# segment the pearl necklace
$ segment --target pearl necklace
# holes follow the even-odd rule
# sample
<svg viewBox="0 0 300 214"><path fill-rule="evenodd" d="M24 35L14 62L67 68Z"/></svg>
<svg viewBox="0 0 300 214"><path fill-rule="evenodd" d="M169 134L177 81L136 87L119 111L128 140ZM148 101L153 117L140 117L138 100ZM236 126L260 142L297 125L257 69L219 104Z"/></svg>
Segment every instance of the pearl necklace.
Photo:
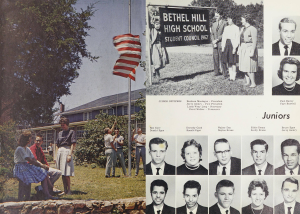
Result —
<svg viewBox="0 0 300 214"><path fill-rule="evenodd" d="M186 168L188 168L190 170L195 170L199 168L200 167L200 163L197 167L194 168L191 168L187 166L189 165L185 164Z"/></svg>
<svg viewBox="0 0 300 214"><path fill-rule="evenodd" d="M283 83L284 90L285 89L287 91L293 91L296 85L296 84L290 89L285 87Z"/></svg>

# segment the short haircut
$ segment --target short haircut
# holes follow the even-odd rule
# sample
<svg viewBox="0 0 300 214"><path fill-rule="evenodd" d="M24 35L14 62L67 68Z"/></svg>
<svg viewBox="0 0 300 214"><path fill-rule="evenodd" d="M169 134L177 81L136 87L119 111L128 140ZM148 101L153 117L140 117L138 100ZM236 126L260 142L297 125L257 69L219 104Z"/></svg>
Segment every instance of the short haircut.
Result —
<svg viewBox="0 0 300 214"><path fill-rule="evenodd" d="M152 192L154 188L154 186L160 186L164 187L165 193L167 193L168 189L168 185L164 180L159 179L152 181L152 182L150 186L150 192L152 196Z"/></svg>
<svg viewBox="0 0 300 214"><path fill-rule="evenodd" d="M43 139L43 137L41 133L42 132L37 132L35 135L35 137L39 137Z"/></svg>
<svg viewBox="0 0 300 214"><path fill-rule="evenodd" d="M59 124L67 124L65 125L69 126L69 119L65 117L62 116L59 121Z"/></svg>
<svg viewBox="0 0 300 214"><path fill-rule="evenodd" d="M161 144L165 144L166 146L166 151L168 147L168 145L167 141L161 138L157 138L159 137L155 138L152 138L149 142L149 148L151 151L151 145L153 144L157 144L157 145Z"/></svg>
<svg viewBox="0 0 300 214"><path fill-rule="evenodd" d="M202 148L200 144L198 143L193 139L185 141L181 150L181 155L184 160L185 160L185 149L186 147L194 145L197 149L198 147L199 154L201 159L202 153Z"/></svg>
<svg viewBox="0 0 300 214"><path fill-rule="evenodd" d="M253 141L250 143L251 150L253 150L254 145L261 145L265 146L265 149L267 153L268 151L268 145L264 140L260 139L257 139Z"/></svg>
<svg viewBox="0 0 300 214"><path fill-rule="evenodd" d="M187 181L184 185L183 194L185 194L186 189L189 188L196 188L197 190L198 195L200 194L201 186L199 182L192 180Z"/></svg>
<svg viewBox="0 0 300 214"><path fill-rule="evenodd" d="M217 139L214 143L214 150L215 152L215 148L217 144L222 143L227 143L228 144L230 149L231 149L230 144L227 139L223 138L219 139Z"/></svg>
<svg viewBox="0 0 300 214"><path fill-rule="evenodd" d="M298 155L300 152L300 145L298 141L294 139L287 139L285 140L281 143L281 152L283 155L283 148L287 146L296 146L297 148Z"/></svg>
<svg viewBox="0 0 300 214"><path fill-rule="evenodd" d="M219 181L217 185L216 186L216 192L218 192L218 190L222 187L232 187L234 192L235 189L234 184L232 181L224 179L224 180Z"/></svg>
<svg viewBox="0 0 300 214"><path fill-rule="evenodd" d="M281 189L283 189L284 183L287 182L293 183L297 185L297 190L299 190L299 185L298 180L292 177L290 177L286 178L282 183L282 185Z"/></svg>
<svg viewBox="0 0 300 214"><path fill-rule="evenodd" d="M248 196L251 197L251 195L252 191L256 189L258 187L260 187L263 191L265 194L265 199L269 194L268 187L266 181L262 179L256 179L252 181L251 181L248 188Z"/></svg>
<svg viewBox="0 0 300 214"><path fill-rule="evenodd" d="M294 23L295 25L295 30L297 26L297 25L295 21L289 18L285 18L281 19L281 21L279 23L279 30L283 29L282 28L281 24L284 23Z"/></svg>
<svg viewBox="0 0 300 214"><path fill-rule="evenodd" d="M297 58L291 57L287 57L283 59L282 60L280 63L280 67L277 73L278 77L282 80L283 80L282 74L283 72L283 68L285 64L292 64L296 65L297 69L297 73L296 80L297 82L300 78L300 64L299 60L295 59Z"/></svg>
<svg viewBox="0 0 300 214"><path fill-rule="evenodd" d="M253 24L253 20L250 14L246 13L245 13L241 15L241 18L244 18L248 24L249 23L251 26Z"/></svg>
<svg viewBox="0 0 300 214"><path fill-rule="evenodd" d="M20 137L18 141L18 145L23 147L26 146L29 142L30 144L29 140L31 139L31 135L32 136L30 131L26 131L22 132Z"/></svg>
<svg viewBox="0 0 300 214"><path fill-rule="evenodd" d="M108 131L111 129L109 128L105 128L104 130L105 134L108 134Z"/></svg>

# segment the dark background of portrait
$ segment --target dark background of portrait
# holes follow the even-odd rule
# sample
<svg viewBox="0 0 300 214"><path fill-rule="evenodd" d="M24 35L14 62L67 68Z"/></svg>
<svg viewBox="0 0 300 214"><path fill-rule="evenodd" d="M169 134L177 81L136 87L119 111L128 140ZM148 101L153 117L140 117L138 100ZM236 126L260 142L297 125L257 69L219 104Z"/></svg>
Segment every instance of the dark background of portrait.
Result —
<svg viewBox="0 0 300 214"><path fill-rule="evenodd" d="M232 153L232 157L235 157L241 159L241 143L240 145L241 140L241 136L227 136L221 135L219 136L209 136L208 143L209 141L209 162L213 162L217 160L217 159L214 155L214 142L218 139L223 138L227 139L230 144Z"/></svg>
<svg viewBox="0 0 300 214"><path fill-rule="evenodd" d="M168 190L165 199L164 203L168 205L168 206L175 207L175 176L157 176L147 175L146 184L146 204L148 205L152 203L152 199L150 191L150 186L153 180L161 179L165 181L168 185Z"/></svg>
<svg viewBox="0 0 300 214"><path fill-rule="evenodd" d="M283 202L284 201L281 190L282 183L286 178L291 177L291 176L275 176L274 183L274 207L279 204ZM297 194L296 201L299 202L300 202L300 198L299 189ZM299 176L292 176L298 180L300 186L300 183Z"/></svg>
<svg viewBox="0 0 300 214"><path fill-rule="evenodd" d="M152 160L150 155L149 152L150 151L149 146L149 141L154 138L158 137L163 139L167 141L168 145L168 146L165 158L165 162L169 163L167 164L175 165L175 161L174 154L176 154L176 137L174 136L169 136L151 135L147 135L146 144L146 163L148 163Z"/></svg>
<svg viewBox="0 0 300 214"><path fill-rule="evenodd" d="M296 139L300 144L300 136L274 136L274 161L274 167L277 168L283 165L284 163L282 159L281 152L281 144L284 140L289 139Z"/></svg>
<svg viewBox="0 0 300 214"><path fill-rule="evenodd" d="M290 18L296 22L296 28L294 42L300 43L300 16L275 16L277 17L273 17L272 28L272 44L278 41L279 41L280 37L279 30L279 23L281 19L286 18Z"/></svg>
<svg viewBox="0 0 300 214"><path fill-rule="evenodd" d="M177 165L175 166L179 166L183 164L184 162L182 157L181 156L181 150L185 141L193 139L198 143L201 145L202 149L201 165L207 169L208 169L208 136L177 136Z"/></svg>
<svg viewBox="0 0 300 214"><path fill-rule="evenodd" d="M218 201L214 194L216 191L216 186L219 181L225 179L232 181L234 184L235 189L234 194L235 192L234 197L231 206L236 209L239 210L241 210L241 177L243 176L210 176L209 179L209 207L213 206L214 204L218 202Z"/></svg>
<svg viewBox="0 0 300 214"><path fill-rule="evenodd" d="M268 162L273 165L273 153L274 155L273 148L273 136L259 136L253 135L255 136L242 136L242 168L244 168L253 164L254 164L254 162L251 154L251 150L250 143L255 140L257 139L261 139L265 141L268 145L268 151L267 162Z"/></svg>
<svg viewBox="0 0 300 214"><path fill-rule="evenodd" d="M254 180L255 179L262 179L266 181L268 188L269 194L266 198L264 202L264 204L270 207L273 207L273 178L270 176L242 176L242 184L241 188L242 200L242 207L244 207L252 203L252 201L250 197L248 195L248 189L250 182Z"/></svg>
<svg viewBox="0 0 300 214"><path fill-rule="evenodd" d="M201 187L200 194L198 200L198 204L199 204L205 207L208 207L208 192L209 194L208 188L209 190L207 183L208 185L208 176L198 175L192 176L188 175L184 175L182 176L177 176L176 179L176 208L183 206L186 204L183 196L183 187L186 182L190 180L194 180L200 183Z"/></svg>
<svg viewBox="0 0 300 214"><path fill-rule="evenodd" d="M273 56L272 59L272 87L274 87L281 84L284 81L282 80L278 77L278 73L277 75L280 65L280 63L284 57L280 56ZM290 56L293 57L300 61L300 57L298 56ZM300 80L297 80L299 81L295 81L299 84L300 84ZM300 26L300 21L299 24ZM300 33L300 28L299 31Z"/></svg>

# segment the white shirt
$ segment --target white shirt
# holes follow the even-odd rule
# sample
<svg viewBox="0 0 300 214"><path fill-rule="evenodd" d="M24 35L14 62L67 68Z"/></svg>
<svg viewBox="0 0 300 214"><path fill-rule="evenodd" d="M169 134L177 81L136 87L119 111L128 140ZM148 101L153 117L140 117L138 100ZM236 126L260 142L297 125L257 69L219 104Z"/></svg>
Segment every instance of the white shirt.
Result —
<svg viewBox="0 0 300 214"><path fill-rule="evenodd" d="M299 165L297 167L292 170L292 172L293 170L293 175L298 175ZM291 171L290 169L288 169L285 165L285 175L291 175L290 171Z"/></svg>
<svg viewBox="0 0 300 214"><path fill-rule="evenodd" d="M262 168L261 169L257 169L259 168L255 165L257 164L254 164L256 173L256 175L260 175L259 174L258 170L261 170L261 175L264 175L265 171L267 167L267 162L266 160Z"/></svg>
<svg viewBox="0 0 300 214"><path fill-rule="evenodd" d="M141 135L137 134L134 135L134 139L135 139L139 142L145 142L146 138L146 135L142 134ZM146 146L144 144L136 143L136 146Z"/></svg>
<svg viewBox="0 0 300 214"><path fill-rule="evenodd" d="M292 214L294 213L294 210L296 201L293 202L288 204L284 202L284 204L285 214L288 214L288 207L292 207L290 211L291 211Z"/></svg>
<svg viewBox="0 0 300 214"><path fill-rule="evenodd" d="M285 50L284 45L285 47L285 45L280 42L282 41L279 41L279 45L280 55L283 56L284 56ZM291 51L292 45L292 43L288 45L287 44L288 48L288 56L289 56Z"/></svg>
<svg viewBox="0 0 300 214"><path fill-rule="evenodd" d="M163 175L164 170L165 166L165 162L163 162L163 164L159 167L155 166L151 161L151 167L153 175L156 175L157 169L158 168L160 168L159 173L159 175Z"/></svg>
<svg viewBox="0 0 300 214"><path fill-rule="evenodd" d="M118 143L124 140L124 137L120 135L116 137L115 140L114 144L115 148L119 149L117 148L124 148Z"/></svg>
<svg viewBox="0 0 300 214"><path fill-rule="evenodd" d="M195 209L193 211L191 210L186 206L186 208L187 214L190 214L191 211L193 214L196 214L197 212L198 204L197 204Z"/></svg>
<svg viewBox="0 0 300 214"><path fill-rule="evenodd" d="M28 147L24 148L25 147L18 146L16 150L15 149L14 158L14 163L25 163L23 162L27 163L28 162L25 158L29 157L30 158L34 158L34 156L31 151Z"/></svg>
<svg viewBox="0 0 300 214"><path fill-rule="evenodd" d="M223 167L226 167L225 171L226 173L226 175L230 175L231 165L231 160L224 166L219 163L218 167L217 168L217 175L222 175Z"/></svg>
<svg viewBox="0 0 300 214"><path fill-rule="evenodd" d="M105 144L105 148L112 148L110 143L113 142L113 138L111 134L105 134L104 137Z"/></svg>
<svg viewBox="0 0 300 214"><path fill-rule="evenodd" d="M158 209L154 206L153 205L154 211L154 213L157 214L157 211L161 210L159 211L161 211L160 214L162 214L162 212L164 204L163 205L160 209Z"/></svg>
<svg viewBox="0 0 300 214"><path fill-rule="evenodd" d="M234 50L235 49L238 47L238 46L240 42L240 38L239 27L238 27L234 24L226 26L222 35L222 50L223 52L226 44L226 40L229 39L230 39Z"/></svg>
<svg viewBox="0 0 300 214"><path fill-rule="evenodd" d="M228 213L227 214L230 214L230 207L225 209L224 207L223 209L223 207L218 204L220 203L217 203L218 206L220 210L221 214L226 214L226 209L227 210L228 210Z"/></svg>

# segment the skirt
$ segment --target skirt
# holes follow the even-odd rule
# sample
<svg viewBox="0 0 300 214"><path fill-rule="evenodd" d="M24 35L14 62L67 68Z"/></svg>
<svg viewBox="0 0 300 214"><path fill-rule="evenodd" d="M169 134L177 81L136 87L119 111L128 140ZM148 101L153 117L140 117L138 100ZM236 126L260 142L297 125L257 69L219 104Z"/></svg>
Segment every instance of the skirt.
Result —
<svg viewBox="0 0 300 214"><path fill-rule="evenodd" d="M234 54L232 54L233 48L232 44L230 39L228 39L227 38L226 43L223 54L222 55L222 61L223 63L227 63L232 65L237 63L238 62L238 58L236 53Z"/></svg>
<svg viewBox="0 0 300 214"><path fill-rule="evenodd" d="M154 69L158 69L163 68L167 65L165 64L169 64L169 59L168 54L165 47L162 47L160 43L154 43L150 51L151 51L151 64L153 65Z"/></svg>
<svg viewBox="0 0 300 214"><path fill-rule="evenodd" d="M48 171L39 167L29 164L25 162L21 162L23 163L16 163L13 171L14 177L18 178L19 179L27 185L31 184L32 183L38 183L44 180L48 174Z"/></svg>
<svg viewBox="0 0 300 214"><path fill-rule="evenodd" d="M63 176L74 176L74 168L73 159L72 157L70 162L67 162L67 157L70 153L71 149L70 148L72 147L68 146L63 146L65 147L61 147L58 149L56 161L56 168L60 170L61 171Z"/></svg>
<svg viewBox="0 0 300 214"><path fill-rule="evenodd" d="M239 70L243 72L247 72L249 73L256 72L257 70L258 62L257 64L258 58L257 48L256 47L253 53L253 44L251 43L241 43L240 49L239 52Z"/></svg>

